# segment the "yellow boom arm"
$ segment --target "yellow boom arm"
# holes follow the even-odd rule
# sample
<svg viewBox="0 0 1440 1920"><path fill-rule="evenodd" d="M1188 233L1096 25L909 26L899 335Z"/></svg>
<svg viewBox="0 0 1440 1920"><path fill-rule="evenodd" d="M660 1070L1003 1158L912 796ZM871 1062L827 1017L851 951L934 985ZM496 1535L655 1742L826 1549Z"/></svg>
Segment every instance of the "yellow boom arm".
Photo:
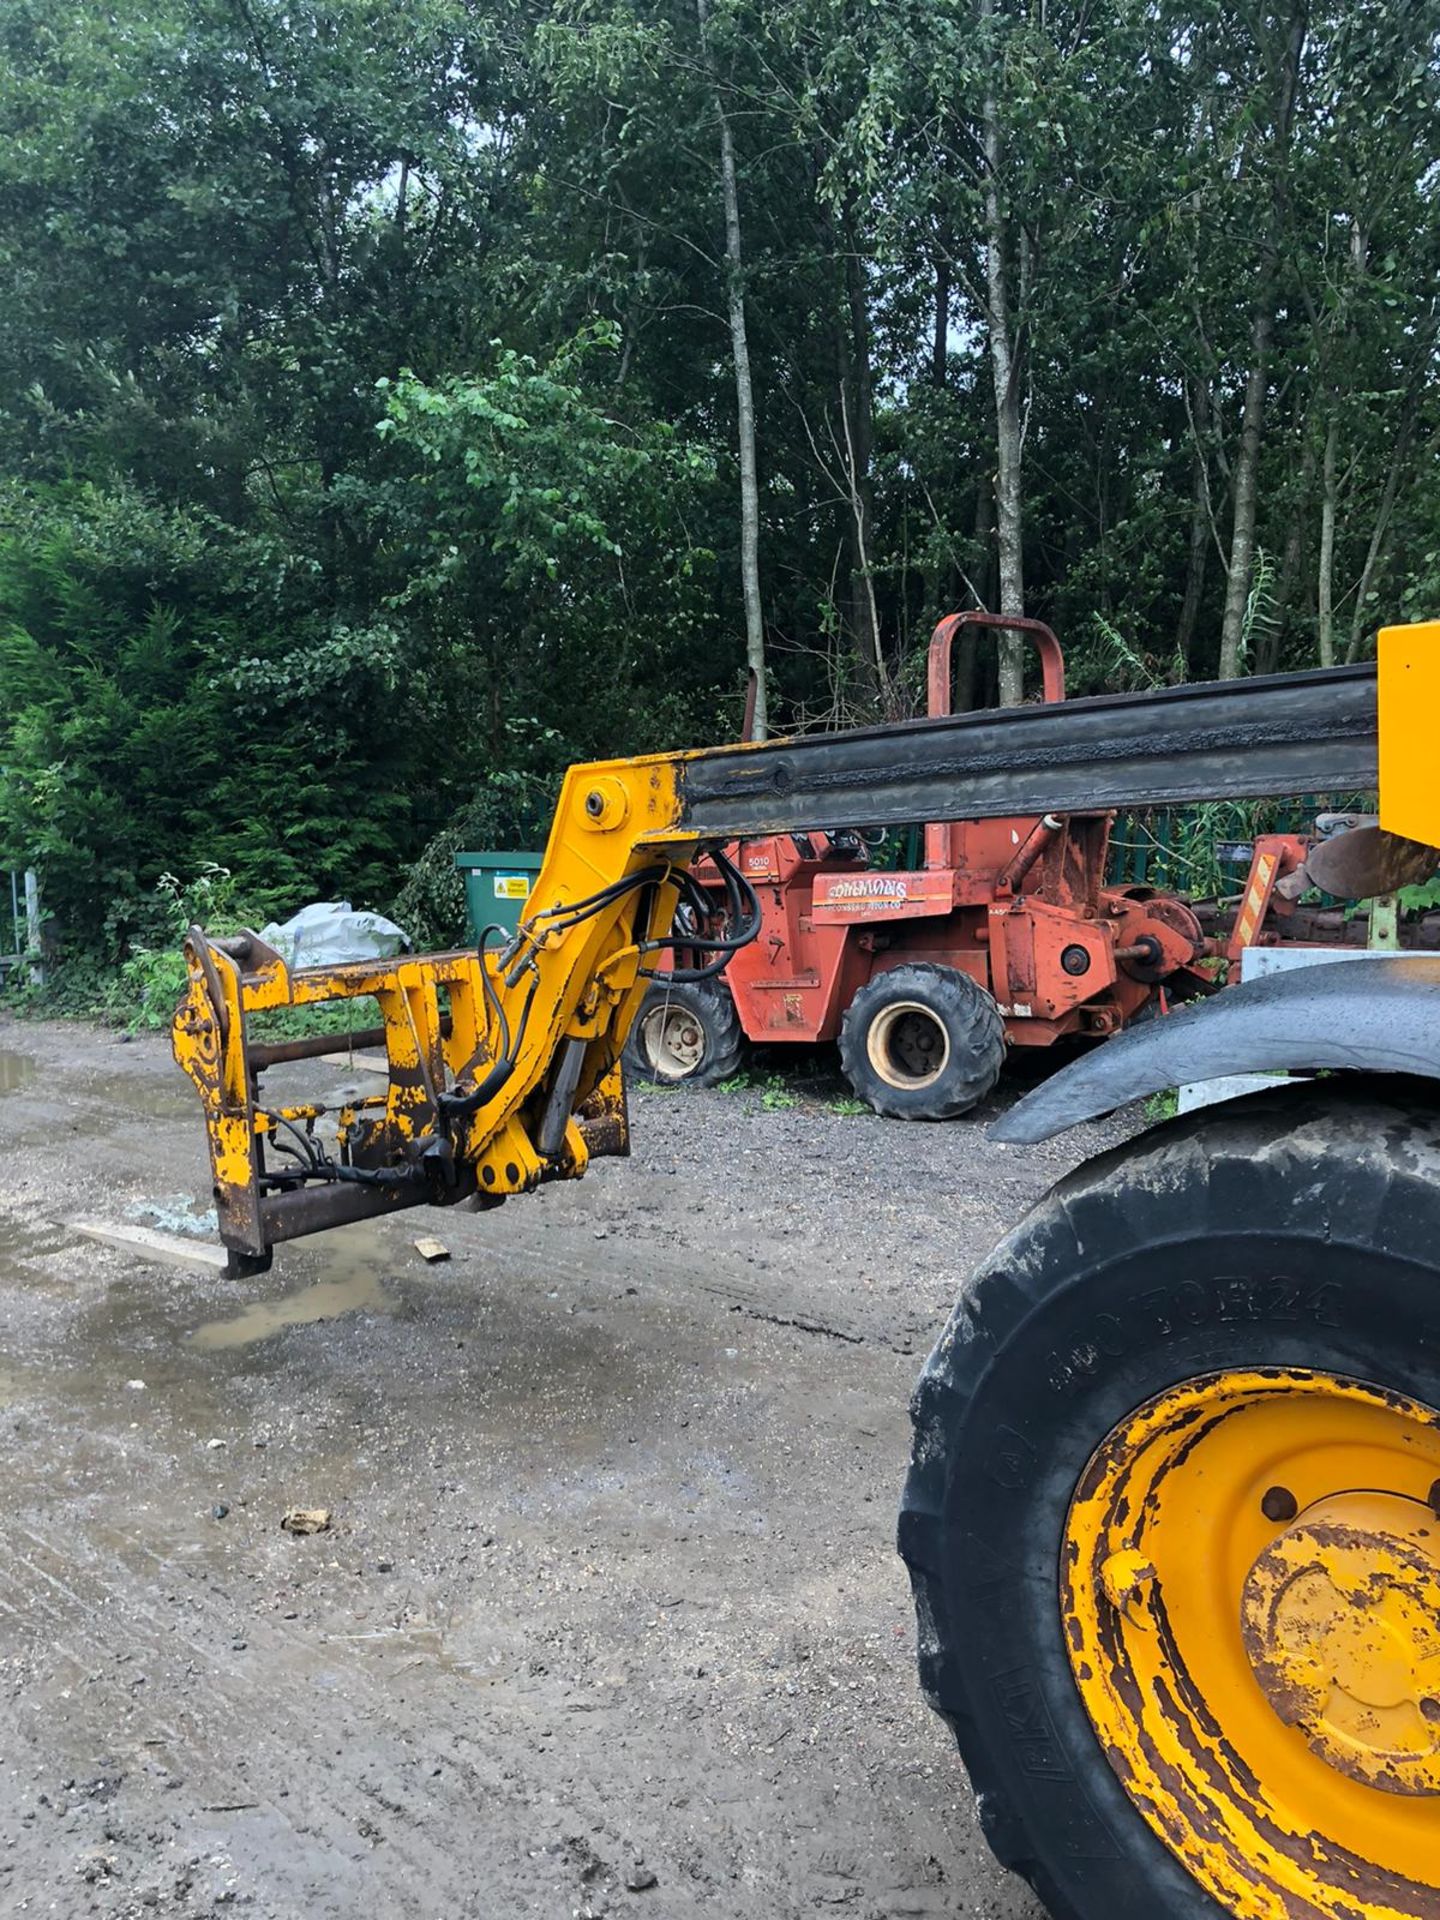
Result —
<svg viewBox="0 0 1440 1920"><path fill-rule="evenodd" d="M565 781L528 920L507 946L295 970L254 935L212 940L193 927L185 945L190 979L171 1028L174 1054L204 1102L219 1224L235 1270L263 1269L276 1242L343 1222L421 1203L495 1202L552 1177L579 1177L593 1152L625 1152L627 1135L619 1053L646 984L641 968L644 945L666 935L696 837L678 827L677 758L658 757L572 768ZM388 1090L340 1109L333 1149L316 1129L327 1111L318 1105L272 1106L261 1101L259 1079L265 1068L334 1046L334 1038L268 1046L249 1037L252 1015L373 994L380 1008L389 1067Z"/></svg>

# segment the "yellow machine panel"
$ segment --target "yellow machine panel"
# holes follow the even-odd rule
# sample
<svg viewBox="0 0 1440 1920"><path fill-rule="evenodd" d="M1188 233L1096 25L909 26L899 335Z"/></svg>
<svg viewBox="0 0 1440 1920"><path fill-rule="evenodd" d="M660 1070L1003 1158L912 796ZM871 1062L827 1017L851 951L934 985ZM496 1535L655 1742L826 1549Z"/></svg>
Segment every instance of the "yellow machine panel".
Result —
<svg viewBox="0 0 1440 1920"><path fill-rule="evenodd" d="M1440 847L1440 780L1433 718L1440 709L1440 620L1381 629L1378 638L1378 710L1381 824L1387 831Z"/></svg>

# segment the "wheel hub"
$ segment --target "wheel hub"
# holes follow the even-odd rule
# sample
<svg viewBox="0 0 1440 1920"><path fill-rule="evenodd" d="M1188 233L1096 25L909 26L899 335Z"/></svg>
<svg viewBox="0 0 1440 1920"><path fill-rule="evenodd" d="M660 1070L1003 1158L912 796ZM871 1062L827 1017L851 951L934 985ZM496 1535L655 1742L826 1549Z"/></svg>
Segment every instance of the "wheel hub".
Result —
<svg viewBox="0 0 1440 1920"><path fill-rule="evenodd" d="M1440 1526L1430 1493L1440 1481L1440 1410L1335 1373L1276 1368L1195 1376L1142 1405L1113 1429L1079 1477L1061 1562L1061 1611L1074 1679L1102 1748L1133 1805L1225 1914L1265 1920L1440 1920Z"/></svg>
<svg viewBox="0 0 1440 1920"><path fill-rule="evenodd" d="M653 1070L663 1079L673 1080L686 1078L701 1064L705 1051L705 1034L697 1018L686 1008L661 1006L650 1013L642 1023L642 1039Z"/></svg>
<svg viewBox="0 0 1440 1920"><path fill-rule="evenodd" d="M949 1060L950 1042L946 1028L935 1012L924 1004L901 1001L882 1009L875 1017L867 1037L867 1049L872 1066L889 1085L917 1090L934 1084Z"/></svg>
<svg viewBox="0 0 1440 1920"><path fill-rule="evenodd" d="M1255 1560L1244 1588L1241 1632L1259 1685L1280 1718L1303 1734L1313 1752L1341 1773L1378 1789L1404 1795L1440 1795L1440 1519L1422 1502L1392 1494L1363 1491L1337 1495L1310 1507Z"/></svg>

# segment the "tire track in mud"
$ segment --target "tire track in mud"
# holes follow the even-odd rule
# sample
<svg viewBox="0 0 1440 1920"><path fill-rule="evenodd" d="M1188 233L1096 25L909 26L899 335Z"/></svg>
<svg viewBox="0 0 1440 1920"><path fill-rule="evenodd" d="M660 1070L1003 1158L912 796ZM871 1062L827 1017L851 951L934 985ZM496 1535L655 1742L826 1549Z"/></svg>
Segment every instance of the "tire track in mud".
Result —
<svg viewBox="0 0 1440 1920"><path fill-rule="evenodd" d="M128 1745L127 1766L164 1752L193 1809L245 1805L288 1832L293 1865L308 1852L316 1854L313 1888L300 1912L354 1911L348 1904L391 1884L397 1893L423 1886L436 1911L467 1912L474 1894L474 1871L453 1868L436 1823L444 1810L421 1801L410 1807L376 1789L372 1775L414 1771L416 1740L399 1737L390 1704L357 1662L249 1614L244 1621L248 1659L243 1663L143 1599L157 1572L169 1588L187 1579L188 1571L150 1549L138 1549L151 1566L143 1571L130 1559L103 1568L83 1566L54 1539L27 1528L11 1528L1 1577L6 1611L30 1627L48 1629L48 1647L70 1661L83 1699L79 1717L94 1733L94 1747L109 1754ZM367 1722L364 1739L337 1751L334 1709L306 1724L306 1691L337 1697ZM145 1677L145 1706L137 1710L133 1687L115 1681L116 1653L85 1621L103 1617L110 1638L124 1639L127 1671ZM423 1751L434 1763L456 1765L456 1755L422 1732ZM239 1863L245 1852L243 1827L234 1827L228 1842ZM473 1783L489 1795L503 1790L497 1773ZM223 1757L239 1749L248 1761L243 1773ZM169 1714L148 1707L157 1696L175 1703ZM139 1717L147 1733L118 1727ZM200 1613L204 1623L223 1610L219 1604Z"/></svg>
<svg viewBox="0 0 1440 1920"><path fill-rule="evenodd" d="M817 1276L802 1268L803 1283L774 1267L763 1280L755 1278L749 1261L714 1251L682 1258L609 1234L582 1255L563 1244L578 1231L569 1221L550 1228L509 1230L486 1250L509 1265L566 1281L582 1294L603 1286L609 1294L642 1284L665 1300L711 1312L715 1303L726 1311L808 1335L827 1337L855 1346L878 1346L903 1355L921 1354L937 1336L944 1321L898 1311L886 1300L836 1294L833 1272ZM835 1296L818 1312L815 1297L827 1294Z"/></svg>
<svg viewBox="0 0 1440 1920"><path fill-rule="evenodd" d="M102 1748L126 1767L163 1760L195 1812L232 1807L257 1818L230 1824L226 1844L237 1866L258 1881L270 1878L257 1854L291 1853L289 1873L312 1855L308 1884L293 1886L297 1914L350 1913L393 1893L397 1912L495 1916L499 1888L512 1889L503 1911L553 1912L593 1873L602 1848L620 1863L632 1847L609 1815L614 1787L570 1745L564 1814L540 1812L515 1763L517 1747L583 1711L589 1723L583 1749L602 1756L608 1727L624 1724L626 1743L635 1744L632 1717L551 1689L529 1688L488 1715L479 1709L473 1680L457 1689L454 1667L379 1675L331 1634L319 1640L263 1616L245 1615L246 1659L243 1663L141 1597L196 1580L191 1569L151 1547L110 1537L117 1560L84 1566L44 1532L12 1527L0 1581L0 1605L74 1668L71 1696L100 1683L83 1706L83 1720L97 1730L92 1753L82 1754L71 1734L73 1764L93 1767ZM713 1881L717 1837L707 1836L705 1864L650 1847L650 1865L662 1867L670 1893L665 1916L687 1914ZM115 1651L83 1623L99 1617L127 1648L126 1672L145 1672L143 1727L116 1733L135 1697L115 1674ZM338 1754L333 1703L307 1739L302 1708L310 1688L344 1704L365 1726ZM485 1822L504 1803L510 1830L528 1823L537 1840L523 1865L512 1843L485 1848ZM258 1689L278 1686L296 1703L297 1717L285 1732L257 1704ZM201 1627L225 1613L229 1599L210 1581L199 1582ZM426 1697L397 1714L398 1686L417 1677ZM453 1828L466 1824L465 1871L449 1867ZM173 1699L179 1709L163 1719L147 1705L157 1695ZM243 1744L249 1764L242 1774L222 1758ZM763 1866L747 1845L749 1875ZM414 1636L395 1633L397 1656ZM741 1782L733 1804L737 1813L747 1803ZM795 1895L813 1879L802 1867Z"/></svg>
<svg viewBox="0 0 1440 1920"><path fill-rule="evenodd" d="M1 1605L73 1666L72 1695L98 1682L82 1713L126 1766L163 1759L196 1812L238 1805L246 1817L225 1824L225 1844L238 1870L262 1886L272 1880L265 1863L283 1853L297 1914L348 1913L391 1896L398 1912L496 1915L499 1889L511 1888L503 1911L560 1911L603 1854L612 1866L630 1852L630 1839L612 1820L613 1786L583 1755L604 1757L612 1734L637 1747L633 1713L542 1686L501 1700L493 1721L466 1685L422 1648L426 1671L380 1672L331 1635L319 1640L268 1617L245 1616L246 1662L230 1657L203 1634L231 1605L222 1588L156 1548L111 1536L114 1562L98 1552L87 1566L44 1533L17 1527L0 1583ZM649 1847L648 1860L665 1875L667 1920L710 1905L725 1880L780 1896L774 1912L799 1915L877 1891L864 1844L837 1850L818 1822L814 1833L773 1828L755 1818L762 1755L725 1764L703 1819ZM888 1834L896 1872L881 1911L898 1916L944 1912L946 1899L920 1843L912 1850ZM569 1740L564 1810L540 1811L515 1760L528 1728ZM83 1623L100 1617L146 1677L144 1715L119 1743L113 1733L135 1696L115 1674L114 1649ZM522 1864L512 1843L485 1847L485 1826L503 1807L503 1825L529 1824L536 1841ZM190 1622L177 1622L144 1595L178 1590L202 1606ZM256 1702L261 1687L293 1703L294 1718L284 1730ZM335 1753L337 1699L364 1725ZM330 1706L307 1736L303 1716L308 1690L319 1687ZM466 1822L466 1870L446 1867L457 1821ZM220 1758L239 1746L251 1762L242 1774ZM564 1723L583 1712L587 1737L574 1742ZM398 1659L414 1637L401 1630L394 1635ZM162 1716L148 1702L171 1699L176 1709ZM665 1765L663 1742L646 1764Z"/></svg>
<svg viewBox="0 0 1440 1920"><path fill-rule="evenodd" d="M226 1856L257 1920L563 1920L607 1901L614 1920L810 1920L833 1907L872 1920L953 1914L1032 1920L1033 1908L985 1860L954 1758L916 1700L902 1579L888 1551L907 1386L940 1319L927 1316L994 1205L948 1194L950 1158L966 1141L799 1114L745 1118L726 1097L646 1112L636 1162L484 1217L442 1216L450 1267L410 1272L406 1224L377 1235L399 1306L393 1318L287 1334L254 1355L195 1360L184 1331L238 1307L235 1289L125 1269L109 1255L24 1241L5 1279L18 1387L8 1502L30 1526L0 1537L0 1640L24 1662L0 1668L0 1752L16 1776L0 1808L36 1910L134 1919L136 1892L177 1848ZM163 1042L120 1048L94 1085L93 1050L111 1038L68 1027L32 1036L78 1155L55 1157L47 1110L31 1101L3 1112L8 1162L0 1200L26 1226L37 1208L128 1207L204 1181L203 1151L186 1089L172 1118ZM74 1854L99 1827L21 1813L115 1748L129 1779L111 1800L124 1876L102 1894L73 1880ZM334 1546L277 1544L261 1498L314 1484L338 1506ZM631 1897L616 1878L637 1842L661 1886ZM475 1519L499 1536L493 1561L454 1536ZM271 1284L295 1291L312 1279L313 1249ZM184 1920L215 1920L200 1872ZM1007 1164L971 1158L986 1195ZM263 1466L239 1448L252 1432L269 1435ZM382 1551L401 1569L391 1584L370 1579ZM235 1508L225 1527L206 1517L217 1495Z"/></svg>

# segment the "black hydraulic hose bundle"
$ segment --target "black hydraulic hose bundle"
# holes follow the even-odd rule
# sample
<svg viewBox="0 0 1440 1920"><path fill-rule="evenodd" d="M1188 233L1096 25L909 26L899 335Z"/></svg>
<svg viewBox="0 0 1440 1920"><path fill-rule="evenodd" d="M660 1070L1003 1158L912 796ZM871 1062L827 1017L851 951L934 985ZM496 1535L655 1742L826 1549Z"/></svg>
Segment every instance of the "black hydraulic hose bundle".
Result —
<svg viewBox="0 0 1440 1920"><path fill-rule="evenodd" d="M757 937L761 921L760 903L754 889L720 847L710 855L725 881L726 895L725 925L734 930L727 935L696 932L644 940L641 951L649 953L680 945L711 956L704 966L675 970L669 977L682 980L709 979L723 970L731 954ZM669 883L677 886L683 903L696 915L710 918L711 902L689 871L658 862L614 882L584 899L534 914L526 926L547 933L568 931L630 893ZM463 1119L478 1111L499 1093L516 1068L538 980L533 979L513 1039L505 1011L484 961L492 933L505 935L505 930L494 925L484 929L479 942L483 990L501 1040L501 1056L469 1093L439 1095L440 1110L450 1119ZM656 977L654 969L639 968L642 978Z"/></svg>
<svg viewBox="0 0 1440 1920"><path fill-rule="evenodd" d="M725 924L734 931L724 935L700 932L699 925L713 916L711 898L690 871L659 862L622 878L582 900L535 913L525 925L543 933L569 930L629 893L669 883L677 888L682 905L689 907L696 921L696 930L643 940L642 951L648 953L680 946L714 956L703 968L677 969L666 977L686 980L708 978L722 971L730 954L751 942L759 932L762 912L754 888L720 846L709 850L709 857L723 877L726 891ZM641 967L641 977L655 977L653 970Z"/></svg>
<svg viewBox="0 0 1440 1920"><path fill-rule="evenodd" d="M709 856L724 880L726 892L724 924L732 930L728 935L710 934L695 930L646 941L642 950L650 952L681 947L712 956L700 966L667 970L663 977L676 981L695 982L713 978L723 971L731 955L757 938L761 923L761 906L753 885L719 846ZM682 877L681 896L699 919L709 919L712 909L708 896L688 871ZM639 971L644 978L661 978L659 970L642 967Z"/></svg>
<svg viewBox="0 0 1440 1920"><path fill-rule="evenodd" d="M537 913L517 936L495 923L482 929L478 943L482 991L500 1043L499 1056L473 1088L465 1093L438 1092L437 1106L447 1121L464 1120L481 1109L503 1089L518 1065L539 980L535 971L514 1033L486 960L495 936L521 950L526 930L544 933L568 931L630 893L674 884L692 923L684 932L641 941L643 954L680 947L710 957L701 965L670 970L662 976L677 981L702 981L722 973L731 955L758 936L762 912L756 890L720 846L708 853L725 884L724 933L702 930L713 917L712 900L689 871L658 862L623 878L581 900ZM275 1139L276 1148L298 1163L292 1168L274 1169L265 1176L268 1185L286 1186L314 1179L388 1185L411 1170L354 1168L340 1164L323 1151L313 1135L278 1115L271 1115L274 1124L292 1134L297 1145ZM662 977L656 969L640 967L642 978ZM516 962L517 974L527 962Z"/></svg>

